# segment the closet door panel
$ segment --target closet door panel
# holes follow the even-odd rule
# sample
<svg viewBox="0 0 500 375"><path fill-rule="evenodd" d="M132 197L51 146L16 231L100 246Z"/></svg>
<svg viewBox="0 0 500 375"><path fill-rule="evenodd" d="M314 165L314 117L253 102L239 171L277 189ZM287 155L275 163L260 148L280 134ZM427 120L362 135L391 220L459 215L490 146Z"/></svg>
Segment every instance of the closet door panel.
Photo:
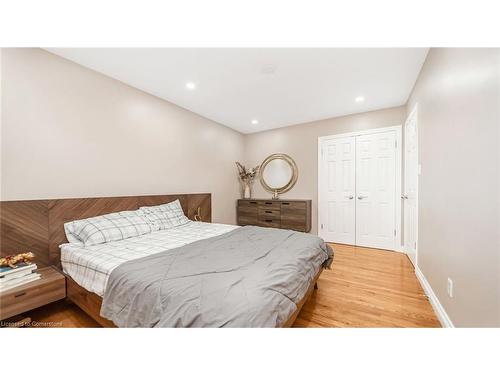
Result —
<svg viewBox="0 0 500 375"><path fill-rule="evenodd" d="M331 242L350 244L355 244L355 164L356 160L355 155L355 137L348 137L324 141L322 145L321 173L320 190L320 208L321 212L319 233L326 241Z"/></svg>
<svg viewBox="0 0 500 375"><path fill-rule="evenodd" d="M356 245L361 246L389 249L394 249L395 236L396 160L395 131L371 134L356 137Z"/></svg>

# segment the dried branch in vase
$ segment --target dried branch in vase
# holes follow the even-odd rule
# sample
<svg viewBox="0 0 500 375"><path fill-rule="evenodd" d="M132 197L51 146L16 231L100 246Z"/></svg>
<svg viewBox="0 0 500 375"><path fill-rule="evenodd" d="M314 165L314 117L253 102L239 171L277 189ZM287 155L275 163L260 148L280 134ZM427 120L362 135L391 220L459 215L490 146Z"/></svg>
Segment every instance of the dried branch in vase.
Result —
<svg viewBox="0 0 500 375"><path fill-rule="evenodd" d="M247 169L241 163L237 162L236 163L238 169L240 180L245 181L253 181L256 177L258 173L259 169L259 165L253 168Z"/></svg>
<svg viewBox="0 0 500 375"><path fill-rule="evenodd" d="M255 178L257 177L260 167L258 166L248 169L238 162L236 162L237 167L241 184L241 194L242 198L251 198L252 194L252 185Z"/></svg>

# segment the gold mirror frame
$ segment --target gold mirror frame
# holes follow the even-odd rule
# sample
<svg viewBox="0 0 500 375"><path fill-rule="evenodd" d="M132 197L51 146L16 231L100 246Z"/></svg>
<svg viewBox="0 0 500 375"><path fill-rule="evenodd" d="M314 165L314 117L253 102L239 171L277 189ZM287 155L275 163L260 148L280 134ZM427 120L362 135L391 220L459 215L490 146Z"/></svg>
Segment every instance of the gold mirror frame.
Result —
<svg viewBox="0 0 500 375"><path fill-rule="evenodd" d="M277 153L269 156L263 161L260 167L259 179L262 185L266 191L273 193L273 199L278 199L278 195L286 192L290 190L294 186L297 181L298 177L298 170L297 166L295 162L289 155L281 153ZM279 188L271 188L266 182L264 178L264 171L266 166L273 160L283 160L289 164L292 170L292 176L288 183L283 186Z"/></svg>

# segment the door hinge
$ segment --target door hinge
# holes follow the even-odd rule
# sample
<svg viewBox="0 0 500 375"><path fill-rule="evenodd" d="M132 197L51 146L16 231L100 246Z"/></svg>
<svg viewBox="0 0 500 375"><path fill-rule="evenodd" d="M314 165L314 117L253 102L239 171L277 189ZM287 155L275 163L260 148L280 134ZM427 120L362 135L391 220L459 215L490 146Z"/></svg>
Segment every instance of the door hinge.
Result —
<svg viewBox="0 0 500 375"><path fill-rule="evenodd" d="M323 224L321 224L321 229L323 229Z"/></svg>
<svg viewBox="0 0 500 375"><path fill-rule="evenodd" d="M397 140L395 140L395 148L397 148Z"/></svg>
<svg viewBox="0 0 500 375"><path fill-rule="evenodd" d="M394 229L394 236L396 236L396 229Z"/></svg>

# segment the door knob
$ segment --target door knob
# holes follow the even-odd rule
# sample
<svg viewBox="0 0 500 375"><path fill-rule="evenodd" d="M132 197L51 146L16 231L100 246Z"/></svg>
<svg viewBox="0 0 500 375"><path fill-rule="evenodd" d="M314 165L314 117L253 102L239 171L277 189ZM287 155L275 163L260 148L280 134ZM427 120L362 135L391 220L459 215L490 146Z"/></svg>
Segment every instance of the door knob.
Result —
<svg viewBox="0 0 500 375"><path fill-rule="evenodd" d="M358 198L357 196L358 200L361 200L368 197L366 196L358 196Z"/></svg>
<svg viewBox="0 0 500 375"><path fill-rule="evenodd" d="M401 199L406 199L404 200L408 199L408 195L407 194L403 194L402 196L401 194Z"/></svg>
<svg viewBox="0 0 500 375"><path fill-rule="evenodd" d="M351 200L355 197L352 195L347 195L349 196L346 195L345 197Z"/></svg>

